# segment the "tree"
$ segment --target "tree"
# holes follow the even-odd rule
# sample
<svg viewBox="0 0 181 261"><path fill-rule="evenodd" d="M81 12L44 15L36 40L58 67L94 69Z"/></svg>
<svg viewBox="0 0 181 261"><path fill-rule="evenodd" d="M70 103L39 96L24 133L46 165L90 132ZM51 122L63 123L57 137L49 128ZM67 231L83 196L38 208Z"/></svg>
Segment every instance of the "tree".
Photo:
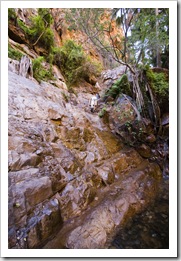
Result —
<svg viewBox="0 0 181 261"><path fill-rule="evenodd" d="M157 9L151 8L124 8L102 9L97 8L93 9L86 8L78 9L67 9L67 20L70 24L70 28L83 31L87 36L89 41L90 41L96 46L98 50L103 56L110 57L118 63L125 65L134 73L132 66L132 64L137 64L141 63L159 67L163 66L168 68L168 56L169 52L168 43L169 32L168 15L168 9L161 8ZM117 36L113 34L113 28L114 18L119 28Z"/></svg>
<svg viewBox="0 0 181 261"><path fill-rule="evenodd" d="M37 45L39 42L44 45L50 50L50 49L53 44L53 33L50 28L51 23L52 25L53 19L49 11L49 9L45 8L39 8L38 11L38 16L36 16L32 19L33 23L31 27L31 31L33 32L33 38L36 39L34 43L33 42L33 46Z"/></svg>
<svg viewBox="0 0 181 261"><path fill-rule="evenodd" d="M128 44L130 48L130 52L132 53L132 57L135 57L136 59L133 58L134 62L139 63L147 64L160 67L164 66L168 64L168 60L165 56L166 54L168 58L168 51L169 34L168 13L168 9L140 9L134 17L133 22L131 26L131 33L129 37ZM167 61L163 61L163 59L167 59Z"/></svg>
<svg viewBox="0 0 181 261"><path fill-rule="evenodd" d="M130 58L130 54L128 46L128 34L131 28L132 22L134 17L137 12L137 9L127 8L114 8L112 12L112 17L117 20L116 21L117 25L122 27L123 29L124 35L123 42L124 40L123 57L126 63Z"/></svg>
<svg viewBox="0 0 181 261"><path fill-rule="evenodd" d="M119 34L115 35L113 32L114 17L112 16L111 9L103 9L97 8L93 9L87 8L80 8L82 9L76 8L78 9L66 9L66 15L67 21L70 25L70 29L83 31L87 36L87 41L91 41L95 45L97 49L102 55L104 57L110 58L118 63L127 66L134 74L134 71L130 64L126 62L122 44L122 38L121 29Z"/></svg>

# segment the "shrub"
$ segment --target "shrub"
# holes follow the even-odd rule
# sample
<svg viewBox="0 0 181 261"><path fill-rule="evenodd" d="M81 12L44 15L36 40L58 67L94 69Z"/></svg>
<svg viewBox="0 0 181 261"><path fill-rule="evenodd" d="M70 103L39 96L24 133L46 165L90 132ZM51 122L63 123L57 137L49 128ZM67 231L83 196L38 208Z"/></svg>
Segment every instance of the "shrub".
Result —
<svg viewBox="0 0 181 261"><path fill-rule="evenodd" d="M84 64L82 68L82 78L83 78L89 82L90 78L91 77L93 76L98 77L100 74L102 70L102 65L99 63L95 61L91 61L93 60L88 56L88 58L87 56Z"/></svg>
<svg viewBox="0 0 181 261"><path fill-rule="evenodd" d="M99 113L98 116L101 118L105 116L103 115L105 115L107 111L106 107L103 107Z"/></svg>
<svg viewBox="0 0 181 261"><path fill-rule="evenodd" d="M19 27L24 33L27 39L29 39L31 42L32 34L31 29L28 27L27 27L25 23L18 18L17 19L17 23Z"/></svg>
<svg viewBox="0 0 181 261"><path fill-rule="evenodd" d="M51 14L50 13L48 8L39 8L38 11L39 16L45 21L43 22L46 22L48 27L52 24L53 20L53 18Z"/></svg>
<svg viewBox="0 0 181 261"><path fill-rule="evenodd" d="M88 80L90 76L95 75L93 76L97 76L100 72L100 65L96 64L96 63L91 61L90 57L86 57L83 51L82 46L77 44L72 40L67 40L61 48L53 48L52 52L53 56L53 63L57 65L60 69L66 80L69 87L82 80L83 79Z"/></svg>
<svg viewBox="0 0 181 261"><path fill-rule="evenodd" d="M31 25L32 26L28 27L24 24L24 22L19 19L18 20L18 26L23 30L25 34L27 39L31 42L32 45L36 45L37 44L47 50L48 54L54 44L54 36L53 32L50 28L51 22L52 24L53 19L48 9L39 8L38 13L38 15L31 18Z"/></svg>
<svg viewBox="0 0 181 261"><path fill-rule="evenodd" d="M8 21L11 20L15 20L17 16L16 15L15 9L13 8L8 8Z"/></svg>
<svg viewBox="0 0 181 261"><path fill-rule="evenodd" d="M168 91L169 87L168 80L167 82L166 77L164 73L152 73L152 77L153 76L151 83L152 81L152 86L155 91L155 93L162 96L163 97L167 95L168 95Z"/></svg>
<svg viewBox="0 0 181 261"><path fill-rule="evenodd" d="M9 44L8 46L8 57L12 59L20 61L20 60L23 55L22 53L15 49L13 49Z"/></svg>
<svg viewBox="0 0 181 261"><path fill-rule="evenodd" d="M128 81L128 79L126 74L125 74L113 84L110 89L107 90L105 94L105 98L109 96L110 96L115 99L116 97L122 93L126 94L130 96L131 96L131 92L130 85Z"/></svg>
<svg viewBox="0 0 181 261"><path fill-rule="evenodd" d="M37 41L37 44L41 46L48 51L48 53L50 52L52 45L53 47L54 42L54 38L53 31L48 26L48 22L46 25L46 23L40 15L39 15L32 18L32 22L33 22L31 27L28 33L31 38L31 41L34 45Z"/></svg>
<svg viewBox="0 0 181 261"><path fill-rule="evenodd" d="M39 82L41 82L41 80L47 81L48 80L52 79L53 77L51 70L51 68L49 71L44 68L42 64L44 61L44 57L41 56L33 60L33 75L35 79Z"/></svg>
<svg viewBox="0 0 181 261"><path fill-rule="evenodd" d="M164 106L165 107L168 107L169 93L169 82L168 82L166 74L162 72L158 73L159 72L153 72L152 70L148 69L147 68L146 75L146 76L152 88L152 89L156 95L156 97L161 108L162 110Z"/></svg>

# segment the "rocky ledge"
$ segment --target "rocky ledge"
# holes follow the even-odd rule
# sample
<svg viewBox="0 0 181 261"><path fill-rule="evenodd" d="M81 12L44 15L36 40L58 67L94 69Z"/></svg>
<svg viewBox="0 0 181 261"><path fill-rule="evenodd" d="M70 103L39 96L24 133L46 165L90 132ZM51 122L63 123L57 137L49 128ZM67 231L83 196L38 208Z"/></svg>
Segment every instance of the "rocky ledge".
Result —
<svg viewBox="0 0 181 261"><path fill-rule="evenodd" d="M40 247L49 248L106 248L108 241L115 234L117 226L124 223L136 213L146 207L148 203L156 197L161 175L158 165L142 158L133 148L126 147L120 140L100 118L97 113L92 114L87 110L89 94L84 93L70 97L68 92L45 82L39 84L13 72L9 72L9 117L8 132L9 160L8 164L9 178L9 248L36 248Z"/></svg>

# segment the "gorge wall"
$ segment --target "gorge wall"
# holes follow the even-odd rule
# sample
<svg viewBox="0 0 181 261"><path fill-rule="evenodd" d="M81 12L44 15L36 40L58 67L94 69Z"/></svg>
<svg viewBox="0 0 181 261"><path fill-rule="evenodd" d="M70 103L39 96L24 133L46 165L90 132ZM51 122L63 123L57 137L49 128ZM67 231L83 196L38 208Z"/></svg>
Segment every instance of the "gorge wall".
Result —
<svg viewBox="0 0 181 261"><path fill-rule="evenodd" d="M124 226L134 215L147 207L157 196L162 178L161 170L163 166L154 160L155 152L148 146L156 141L152 125L147 121L143 142L137 150L129 144L130 135L118 128L119 117L122 112L122 125L128 121L135 120L137 116L134 109L129 100L123 99L115 106L108 100L106 113L103 118L100 113L104 111L105 103L102 98L95 113L90 113L89 102L93 92L101 94L125 73L125 67L121 66L112 70L104 71L101 77L96 79L94 83L84 81L74 87L74 91L70 91L60 70L56 65L52 66L54 76L53 80L39 82L33 78L32 67L32 60L46 51L38 47L31 49L21 30L16 26L10 23L9 30L9 43L14 49L18 49L24 56L20 61L9 58L8 75L9 84L8 89L8 158L9 212L8 222L9 248L17 249L28 248L108 248L110 240L115 234L119 226ZM62 38L67 39L80 36L79 40L84 42L86 36L75 31L71 32L62 27L64 15L56 10L51 10L57 25L54 29L54 39L57 46L62 46ZM30 13L37 14L37 9L18 9L17 14L28 25ZM89 43L87 50L94 58L99 60L99 55ZM51 68L44 62L47 71ZM128 136L121 138L122 133Z"/></svg>
<svg viewBox="0 0 181 261"><path fill-rule="evenodd" d="M111 132L109 127L100 118L97 113L91 114L88 107L89 93L79 93L77 97L73 94L69 102L65 102L62 90L44 82L38 84L32 80L9 71L9 128L8 132L9 146L9 248L35 248L40 246L59 229L63 226L65 229L70 220L78 219L84 223L79 228L79 238L84 237L86 222L93 237L96 232L92 227L96 221L98 229L102 229L101 236L97 238L98 242L85 242L82 238L77 246L73 231L67 242L60 242L70 248L95 248L104 247L108 235L113 233L114 229L129 216L140 210L151 200L155 197L161 174L158 166L142 158L134 149L127 147ZM104 217L98 217L105 212ZM110 220L112 225L107 227ZM84 222L85 216L88 221ZM109 216L105 211L110 212Z"/></svg>

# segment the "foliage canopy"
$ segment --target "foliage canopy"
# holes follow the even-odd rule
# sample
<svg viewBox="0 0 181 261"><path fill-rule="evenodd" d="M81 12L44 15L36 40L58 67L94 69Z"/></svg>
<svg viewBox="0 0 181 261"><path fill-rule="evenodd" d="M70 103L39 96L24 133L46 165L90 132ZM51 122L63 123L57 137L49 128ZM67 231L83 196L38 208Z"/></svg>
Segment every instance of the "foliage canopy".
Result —
<svg viewBox="0 0 181 261"><path fill-rule="evenodd" d="M137 63L141 62L145 65L148 64L154 66L156 66L168 68L168 59L169 29L169 9L163 8L143 8L139 9L126 8L122 9L114 9L113 12L114 17L116 17L117 22L124 30L125 36L124 43L124 50L125 54L129 60L133 63Z"/></svg>
<svg viewBox="0 0 181 261"><path fill-rule="evenodd" d="M53 63L57 65L60 69L67 81L69 86L73 85L74 84L82 79L88 80L91 75L95 75L95 76L99 75L99 74L101 70L100 64L97 64L90 59L90 57L87 57L84 52L82 46L77 44L72 40L67 40L62 47L58 48L54 48L52 52L53 56Z"/></svg>

